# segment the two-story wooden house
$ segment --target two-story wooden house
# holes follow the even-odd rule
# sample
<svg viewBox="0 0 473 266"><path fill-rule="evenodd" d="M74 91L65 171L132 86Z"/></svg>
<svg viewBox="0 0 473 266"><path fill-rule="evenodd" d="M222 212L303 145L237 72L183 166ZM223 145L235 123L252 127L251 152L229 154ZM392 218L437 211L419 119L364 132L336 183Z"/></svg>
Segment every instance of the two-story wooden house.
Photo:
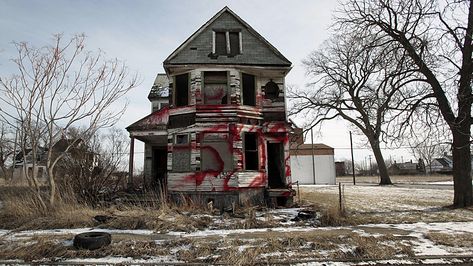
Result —
<svg viewBox="0 0 473 266"><path fill-rule="evenodd" d="M291 68L291 62L249 25L227 7L225 7L194 33L164 61L164 66L169 82L161 87L169 87L169 106L157 109L148 116L127 127L133 142L134 138L145 142L145 180L159 183L173 197L178 199L184 195L203 202L213 201L216 206L261 202L270 199L275 203L282 205L292 198L290 161L289 154L289 135L291 126L287 119L285 97L285 77Z"/></svg>

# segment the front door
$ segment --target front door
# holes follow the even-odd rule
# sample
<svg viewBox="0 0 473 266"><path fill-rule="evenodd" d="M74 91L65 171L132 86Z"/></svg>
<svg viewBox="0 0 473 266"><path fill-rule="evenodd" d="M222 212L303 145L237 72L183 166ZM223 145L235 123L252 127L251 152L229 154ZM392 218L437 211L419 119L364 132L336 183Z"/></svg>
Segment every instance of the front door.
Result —
<svg viewBox="0 0 473 266"><path fill-rule="evenodd" d="M285 188L286 186L285 182L284 161L284 148L283 144L279 142L275 143L267 142L268 173L268 186L273 189L280 188Z"/></svg>
<svg viewBox="0 0 473 266"><path fill-rule="evenodd" d="M154 147L153 150L153 171L152 176L153 178L152 183L153 187L157 188L160 191L166 191L167 183L167 148L165 147Z"/></svg>

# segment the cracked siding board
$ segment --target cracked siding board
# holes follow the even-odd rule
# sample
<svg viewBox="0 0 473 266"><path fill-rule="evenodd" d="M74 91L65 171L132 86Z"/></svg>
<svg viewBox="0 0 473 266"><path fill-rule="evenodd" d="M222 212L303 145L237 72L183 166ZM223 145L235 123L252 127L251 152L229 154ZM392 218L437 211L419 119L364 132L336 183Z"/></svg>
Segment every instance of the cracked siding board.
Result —
<svg viewBox="0 0 473 266"><path fill-rule="evenodd" d="M196 183L192 181L194 180L189 179L189 176L191 176L195 173L191 172L187 172L177 173L172 172L168 173L168 190L171 191L183 191L181 192L190 191L195 191L196 189Z"/></svg>
<svg viewBox="0 0 473 266"><path fill-rule="evenodd" d="M267 180L266 175L264 172L258 171L242 171L237 173L238 179L238 187L242 188L251 187L266 187L267 185Z"/></svg>

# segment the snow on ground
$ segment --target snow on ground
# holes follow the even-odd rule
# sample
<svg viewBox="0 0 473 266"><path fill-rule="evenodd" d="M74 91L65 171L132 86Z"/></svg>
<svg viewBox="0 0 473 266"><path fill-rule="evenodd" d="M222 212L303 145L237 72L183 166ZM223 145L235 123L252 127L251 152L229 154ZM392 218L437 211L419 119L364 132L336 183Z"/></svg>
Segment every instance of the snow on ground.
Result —
<svg viewBox="0 0 473 266"><path fill-rule="evenodd" d="M453 200L453 190L443 189L427 189L406 187L388 186L376 186L372 185L366 186L360 186L344 185L344 192L347 207L354 206L358 212L389 211L424 210L428 207L436 207L449 205ZM325 186L303 185L300 189L306 193L314 192L319 193L325 193L338 195L338 186Z"/></svg>

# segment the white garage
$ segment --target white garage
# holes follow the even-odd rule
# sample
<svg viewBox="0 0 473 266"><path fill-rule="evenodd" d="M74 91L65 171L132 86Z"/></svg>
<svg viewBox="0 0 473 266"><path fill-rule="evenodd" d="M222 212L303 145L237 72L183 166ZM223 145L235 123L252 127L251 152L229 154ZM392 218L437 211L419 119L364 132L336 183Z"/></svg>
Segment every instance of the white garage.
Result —
<svg viewBox="0 0 473 266"><path fill-rule="evenodd" d="M290 153L291 163L291 175L293 183L297 181L301 184L325 184L332 185L336 184L335 174L334 150L332 147L319 143L313 145L311 144L298 144L294 143L291 147Z"/></svg>

